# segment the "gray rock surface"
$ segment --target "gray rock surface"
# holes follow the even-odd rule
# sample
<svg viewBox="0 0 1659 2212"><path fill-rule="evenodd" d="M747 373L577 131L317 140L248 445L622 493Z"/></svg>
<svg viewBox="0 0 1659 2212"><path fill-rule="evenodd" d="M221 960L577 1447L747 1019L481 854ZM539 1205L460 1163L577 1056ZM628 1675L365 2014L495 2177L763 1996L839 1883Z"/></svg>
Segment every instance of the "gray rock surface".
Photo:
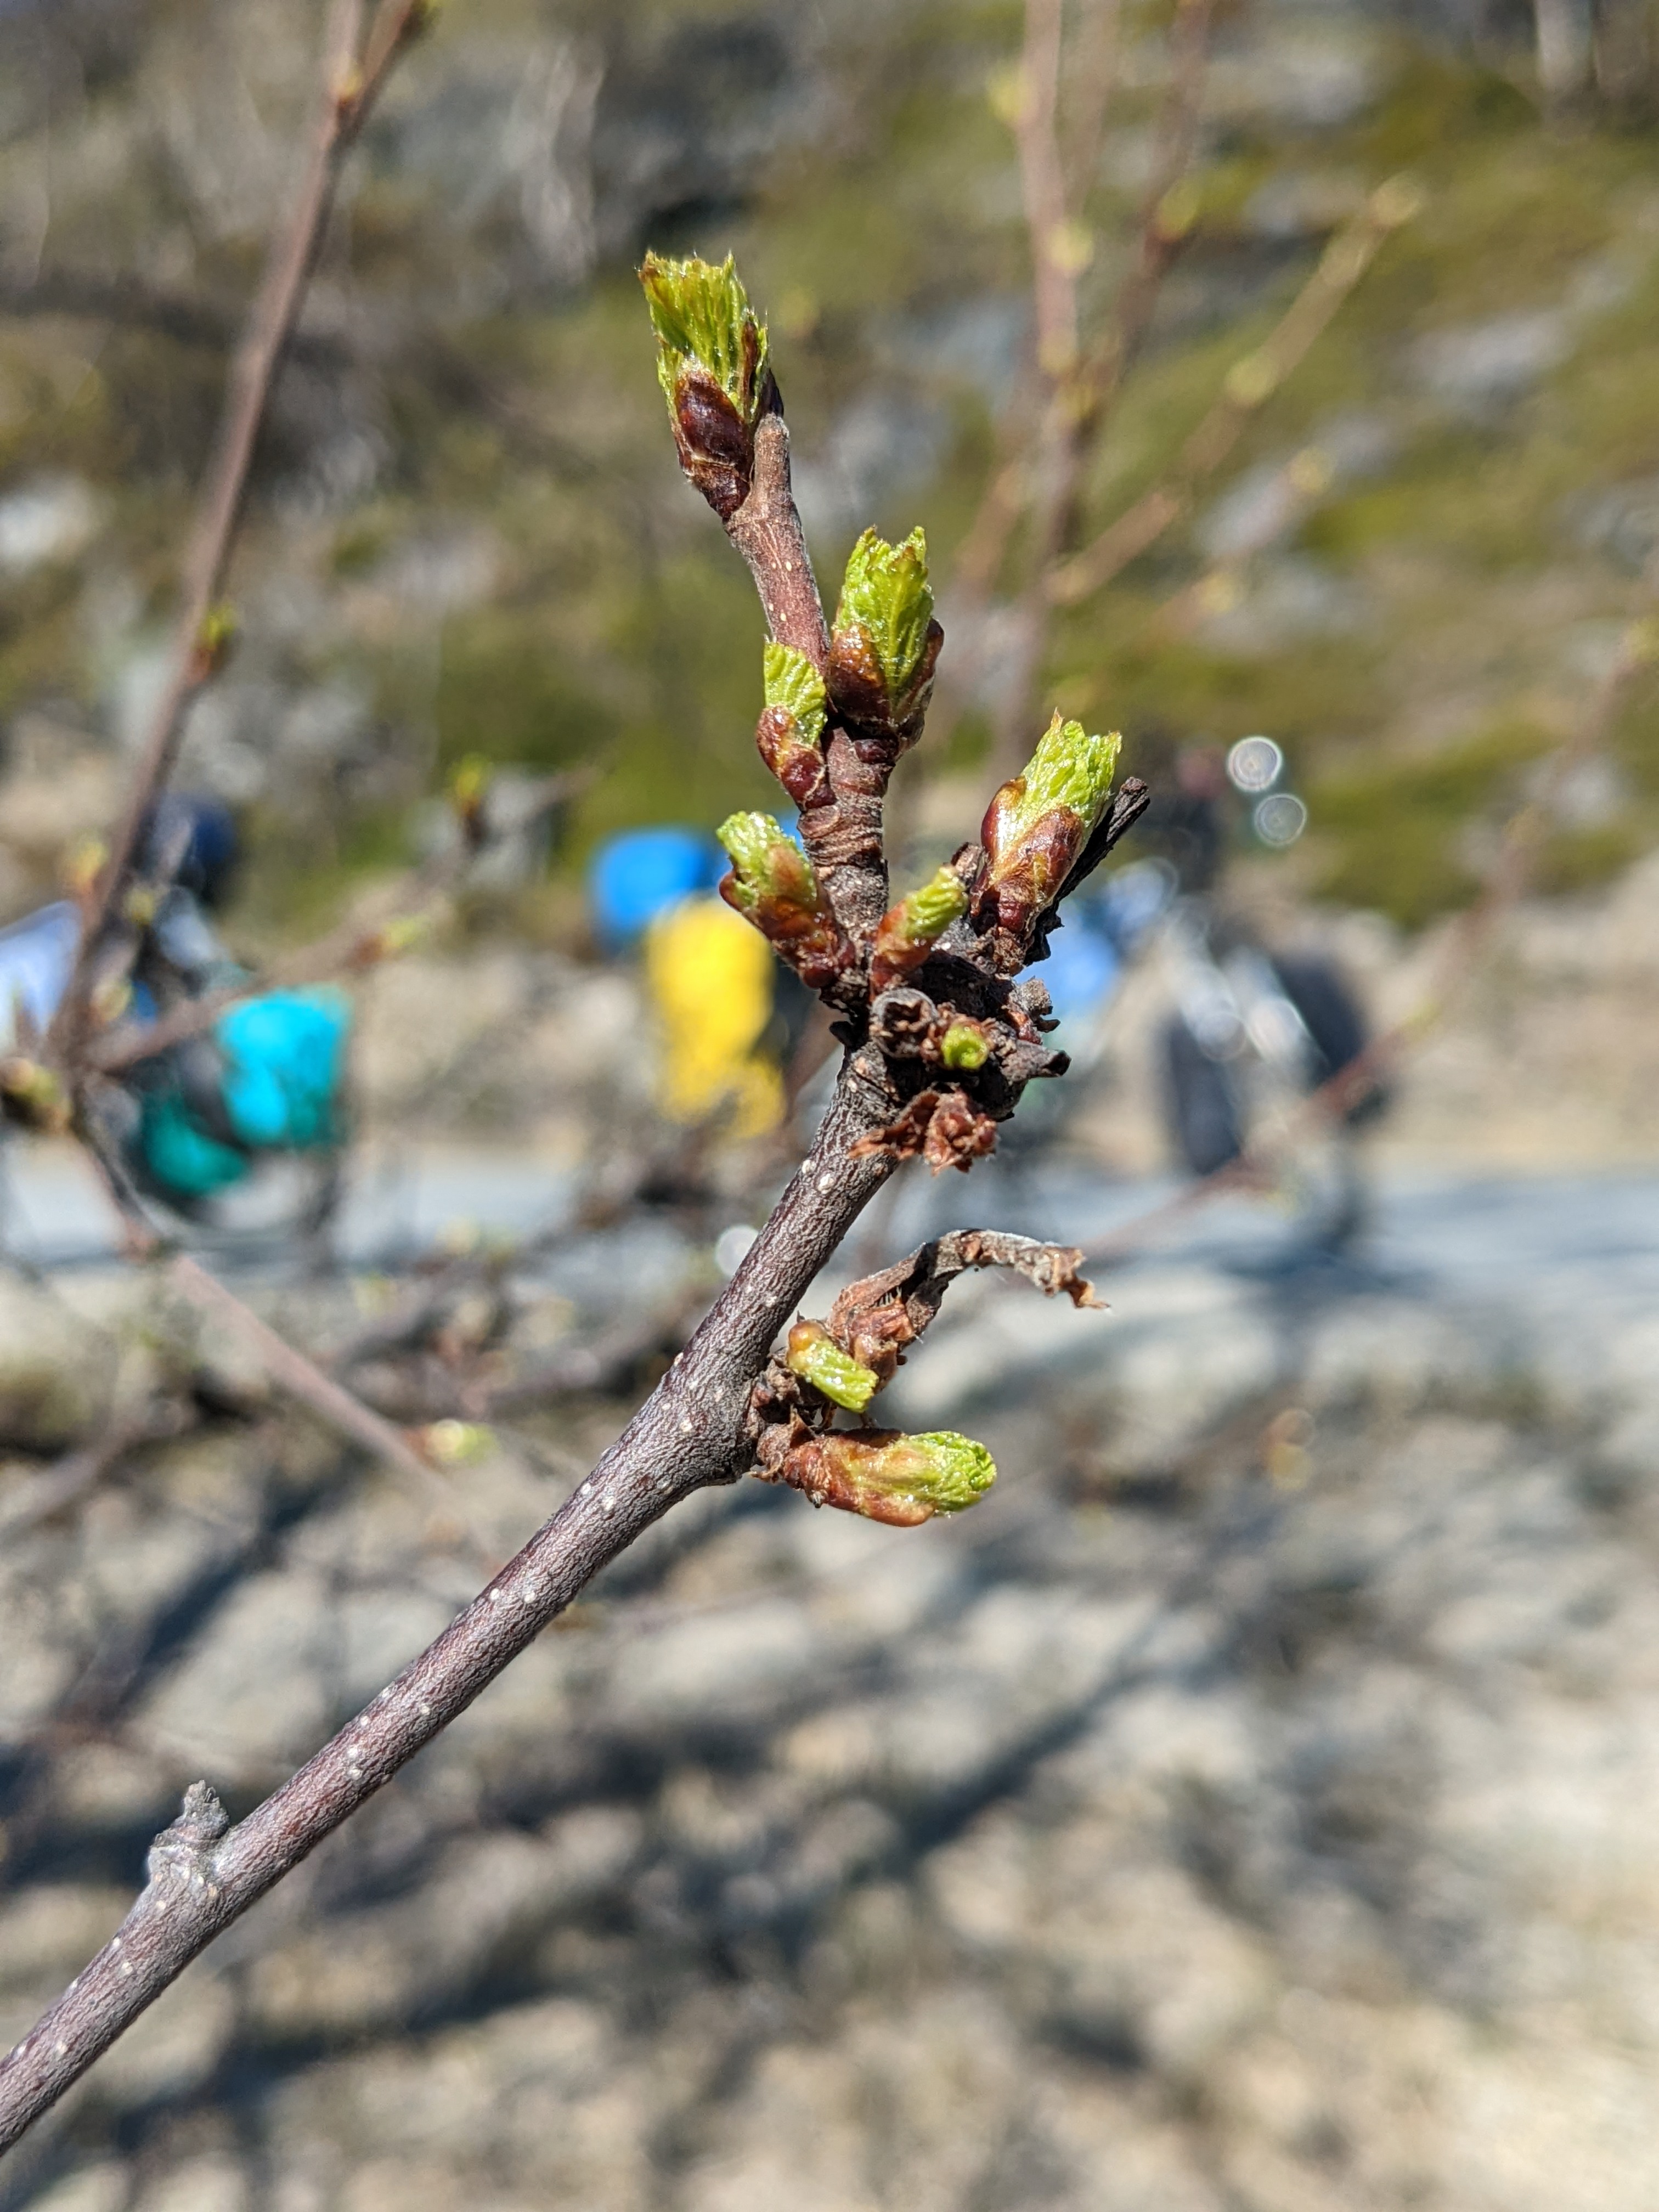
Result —
<svg viewBox="0 0 1659 2212"><path fill-rule="evenodd" d="M1302 1264L1224 1222L1110 1277L1105 1317L970 1285L902 1381L903 1415L983 1433L1004 1469L998 1492L965 1521L898 1534L750 1485L706 1498L656 1533L368 1810L220 1946L0 2178L0 2207L387 2212L880 2208L1644 2212L1655 2203L1659 2005L1650 1840L1659 1813L1659 1437L1643 1230L1651 1187L1628 1178L1617 1198L1581 1184L1506 1189L1505 1208L1396 1199L1362 1262ZM7 1559L8 1893L0 1913L0 2011L15 2028L107 1930L180 1784L201 1771L249 1802L465 1599L471 1571L397 1487L270 1418L159 1454ZM530 1528L561 1490L511 1447L468 1471L471 1506L504 1545ZM615 1411L549 1428L586 1453Z"/></svg>

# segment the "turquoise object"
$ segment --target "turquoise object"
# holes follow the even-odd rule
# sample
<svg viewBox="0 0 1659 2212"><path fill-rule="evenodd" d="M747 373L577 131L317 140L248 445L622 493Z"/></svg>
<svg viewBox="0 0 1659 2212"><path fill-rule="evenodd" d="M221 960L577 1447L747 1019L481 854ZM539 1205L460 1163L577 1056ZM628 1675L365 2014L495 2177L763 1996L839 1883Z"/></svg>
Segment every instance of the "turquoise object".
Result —
<svg viewBox="0 0 1659 2212"><path fill-rule="evenodd" d="M307 1150L331 1145L340 1137L339 1097L351 1018L349 1004L338 991L270 994L232 1008L216 1024L214 1036L227 1064L221 1092L230 1129L241 1142L254 1149Z"/></svg>
<svg viewBox="0 0 1659 2212"><path fill-rule="evenodd" d="M181 1196L202 1198L235 1184L248 1174L251 1164L247 1155L205 1134L192 1120L182 1097L176 1092L144 1097L138 1143L144 1165L159 1186Z"/></svg>
<svg viewBox="0 0 1659 2212"><path fill-rule="evenodd" d="M340 1101L352 1012L344 995L334 990L270 994L230 1008L215 1025L214 1036L223 1066L219 1096L231 1142L202 1127L178 1089L146 1093L142 1099L138 1146L145 1168L158 1186L180 1198L204 1198L244 1180L259 1152L314 1150L338 1143L343 1135Z"/></svg>

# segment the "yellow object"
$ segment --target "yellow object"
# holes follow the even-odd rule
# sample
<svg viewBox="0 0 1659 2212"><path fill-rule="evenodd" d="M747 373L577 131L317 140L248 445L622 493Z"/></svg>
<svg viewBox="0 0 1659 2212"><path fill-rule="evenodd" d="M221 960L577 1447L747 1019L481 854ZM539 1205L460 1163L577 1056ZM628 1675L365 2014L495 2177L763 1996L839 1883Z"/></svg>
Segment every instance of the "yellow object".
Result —
<svg viewBox="0 0 1659 2212"><path fill-rule="evenodd" d="M773 1012L774 957L763 937L716 897L705 896L682 900L652 922L646 939L646 981L660 1031L662 1050L658 1084L659 1104L668 1119L689 1125L724 1113L734 1136L752 1137L778 1124L785 1103L780 1073L757 1050Z"/></svg>

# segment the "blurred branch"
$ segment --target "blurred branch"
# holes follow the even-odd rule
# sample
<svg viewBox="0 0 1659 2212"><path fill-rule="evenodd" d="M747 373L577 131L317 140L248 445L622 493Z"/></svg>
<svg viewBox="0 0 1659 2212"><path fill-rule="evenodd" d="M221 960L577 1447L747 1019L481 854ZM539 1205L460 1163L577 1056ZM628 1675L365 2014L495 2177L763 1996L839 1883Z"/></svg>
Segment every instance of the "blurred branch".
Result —
<svg viewBox="0 0 1659 2212"><path fill-rule="evenodd" d="M175 624L168 679L153 716L99 882L91 896L77 963L54 1028L72 1066L86 1042L98 969L109 927L119 913L150 811L171 774L188 708L219 666L228 642L228 626L216 611L243 507L254 447L275 380L324 240L343 162L360 134L398 55L428 19L428 0L382 0L364 45L362 0L333 0L325 35L319 122L289 225L276 235L231 374L216 452L204 483L183 568L182 602Z"/></svg>
<svg viewBox="0 0 1659 2212"><path fill-rule="evenodd" d="M190 1409L178 1399L165 1399L116 1422L96 1442L66 1455L51 1467L9 1491L0 1509L0 1539L11 1542L85 1498L134 1450L146 1444L174 1439L190 1425Z"/></svg>
<svg viewBox="0 0 1659 2212"><path fill-rule="evenodd" d="M1249 422L1302 362L1368 270L1384 240L1419 210L1422 196L1410 179L1391 178L1372 192L1363 212L1331 239L1310 276L1263 343L1232 364L1219 394L1188 439L1169 480L1148 489L1078 555L1053 565L1047 577L1047 595L1055 605L1075 605L1103 587L1188 510L1198 488L1227 458Z"/></svg>
<svg viewBox="0 0 1659 2212"><path fill-rule="evenodd" d="M358 916L237 983L186 1000L149 1022L122 1024L88 1041L82 1055L86 1067L111 1077L191 1038L207 1033L228 1008L264 994L331 980L373 969L404 948L441 900L458 888L493 833L483 821L462 826L454 845L387 889L379 900L380 917ZM515 829L522 828L587 787L600 770L595 764L548 777L534 791Z"/></svg>
<svg viewBox="0 0 1659 2212"><path fill-rule="evenodd" d="M243 320L235 312L208 301L160 291L131 277L107 277L93 271L47 268L26 282L0 275L0 314L15 317L55 316L104 322L123 327L147 330L183 345L223 352L234 344ZM307 359L320 367L337 368L351 358L349 348L336 336L296 330L289 334L287 357Z"/></svg>

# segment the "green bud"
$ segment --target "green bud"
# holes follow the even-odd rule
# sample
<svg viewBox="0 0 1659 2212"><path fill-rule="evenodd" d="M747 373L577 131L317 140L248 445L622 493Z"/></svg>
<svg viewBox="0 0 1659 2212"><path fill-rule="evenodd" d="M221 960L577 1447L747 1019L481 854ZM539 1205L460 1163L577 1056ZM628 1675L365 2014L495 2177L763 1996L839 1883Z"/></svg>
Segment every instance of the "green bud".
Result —
<svg viewBox="0 0 1659 2212"><path fill-rule="evenodd" d="M813 990L828 991L837 988L854 962L854 951L823 891L811 861L770 815L750 811L730 816L717 834L732 860L732 870L719 884L720 896L764 934L778 953Z"/></svg>
<svg viewBox="0 0 1659 2212"><path fill-rule="evenodd" d="M908 942L932 944L967 910L967 893L958 876L947 866L942 866L925 885L907 895L896 910L902 918L899 925Z"/></svg>
<svg viewBox="0 0 1659 2212"><path fill-rule="evenodd" d="M890 715L902 715L912 702L912 695L929 677L939 634L933 621L933 597L929 580L925 533L919 526L901 544L894 546L867 529L854 545L847 565L832 641L832 688L855 718L867 722L880 706Z"/></svg>
<svg viewBox="0 0 1659 2212"><path fill-rule="evenodd" d="M816 746L821 738L827 715L827 696L823 680L807 656L795 648L770 641L764 647L764 693L766 708L784 709L793 719L799 741Z"/></svg>
<svg viewBox="0 0 1659 2212"><path fill-rule="evenodd" d="M786 1358L790 1369L839 1406L852 1412L863 1413L878 1388L879 1380L876 1373L842 1349L818 1322L800 1321L789 1332Z"/></svg>
<svg viewBox="0 0 1659 2212"><path fill-rule="evenodd" d="M955 1513L975 1504L996 1480L996 1467L986 1446L956 1431L924 1432L906 1440L925 1460L925 1470L916 1485L919 1494L925 1496L937 1513Z"/></svg>
<svg viewBox="0 0 1659 2212"><path fill-rule="evenodd" d="M1089 736L1077 721L1064 721L1056 712L1024 775L1003 785L994 796L981 825L981 841L989 859L986 891L995 905L999 928L1018 945L1037 916L1057 898L1107 807L1121 744L1117 733Z"/></svg>
<svg viewBox="0 0 1659 2212"><path fill-rule="evenodd" d="M759 413L768 349L766 327L755 315L730 255L718 266L695 258L678 262L647 252L640 274L659 343L659 376L673 418L678 419L679 374L688 362L693 362L714 380L747 427L752 430Z"/></svg>
<svg viewBox="0 0 1659 2212"><path fill-rule="evenodd" d="M989 1045L981 1030L976 1024L954 1024L946 1031L940 1043L940 1056L944 1066L954 1071L974 1072L983 1066L989 1056Z"/></svg>
<svg viewBox="0 0 1659 2212"><path fill-rule="evenodd" d="M782 1478L819 1503L893 1525L913 1526L939 1515L959 1512L975 1504L994 1484L997 1471L988 1450L977 1443L951 1431L911 1435L890 1431L835 1431L806 1439L787 1454L781 1466Z"/></svg>
<svg viewBox="0 0 1659 2212"><path fill-rule="evenodd" d="M715 834L732 861L734 880L730 901L744 911L763 900L780 901L816 910L821 903L817 883L811 863L773 817L761 812L742 812L731 815Z"/></svg>
<svg viewBox="0 0 1659 2212"><path fill-rule="evenodd" d="M890 908L878 925L872 961L872 989L878 994L922 963L939 937L967 910L968 895L960 879L949 866L941 866L929 881Z"/></svg>

